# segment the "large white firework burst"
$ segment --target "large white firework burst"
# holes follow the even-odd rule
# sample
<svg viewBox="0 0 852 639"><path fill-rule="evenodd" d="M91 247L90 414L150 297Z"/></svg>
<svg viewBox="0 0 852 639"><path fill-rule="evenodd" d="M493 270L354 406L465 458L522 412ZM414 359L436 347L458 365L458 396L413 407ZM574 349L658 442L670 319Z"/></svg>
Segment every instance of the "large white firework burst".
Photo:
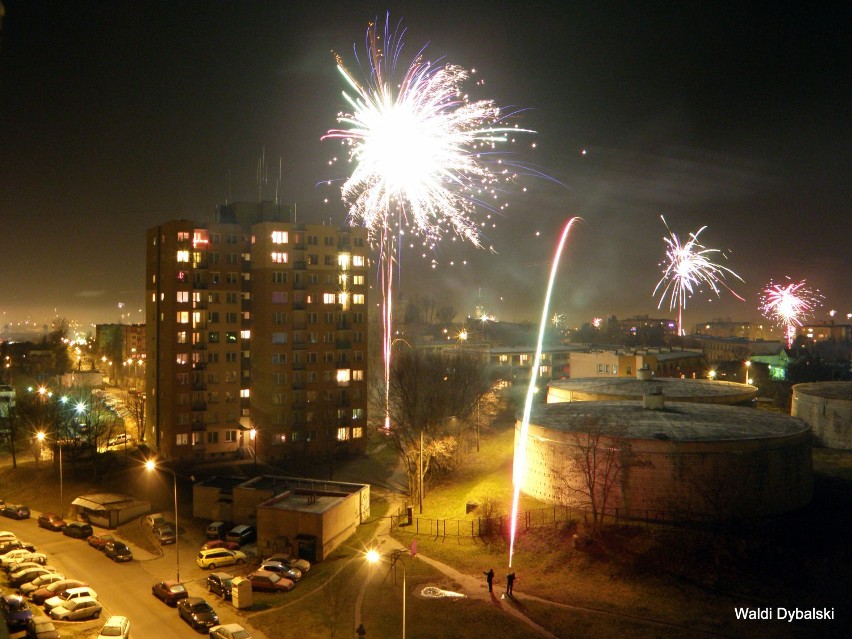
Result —
<svg viewBox="0 0 852 639"><path fill-rule="evenodd" d="M678 334L682 336L682 310L686 305L688 299L704 285L708 286L716 295L720 297L720 288L724 287L739 299L743 300L724 281L728 274L743 282L742 278L730 269L712 261L712 256L723 253L718 249L708 249L698 241L698 237L707 227L701 227L697 232L689 234L689 240L683 245L680 240L668 227L665 218L660 216L669 231L669 237L663 237L666 247L666 260L663 267L663 275L653 292L654 297L661 290L659 309L668 296L670 310L678 307Z"/></svg>

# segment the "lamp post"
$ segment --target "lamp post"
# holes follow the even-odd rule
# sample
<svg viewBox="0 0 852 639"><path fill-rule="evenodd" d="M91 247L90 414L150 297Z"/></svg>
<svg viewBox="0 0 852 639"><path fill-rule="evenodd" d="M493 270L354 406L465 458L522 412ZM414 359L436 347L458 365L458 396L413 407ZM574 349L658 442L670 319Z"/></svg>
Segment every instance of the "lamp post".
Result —
<svg viewBox="0 0 852 639"><path fill-rule="evenodd" d="M406 571L405 562L402 561L403 574L402 587L402 639L406 638ZM388 557L391 562L391 568L395 569L397 562L405 555L409 553L408 549L395 549ZM375 548L367 551L365 557L368 562L372 564L377 564L383 556Z"/></svg>
<svg viewBox="0 0 852 639"><path fill-rule="evenodd" d="M249 432L250 439L252 442L252 447L254 467L254 474L257 475L257 437L258 433L256 428L251 428Z"/></svg>
<svg viewBox="0 0 852 639"><path fill-rule="evenodd" d="M150 472L157 470L162 470L171 473L173 478L174 496L175 536L176 568L176 581L180 583L179 537L178 506L177 478L175 473L172 469L162 466L158 466L154 460L149 459L145 463L146 469Z"/></svg>
<svg viewBox="0 0 852 639"><path fill-rule="evenodd" d="M745 383L750 385L751 381L749 377L749 372L751 364L751 361L747 360L745 362Z"/></svg>

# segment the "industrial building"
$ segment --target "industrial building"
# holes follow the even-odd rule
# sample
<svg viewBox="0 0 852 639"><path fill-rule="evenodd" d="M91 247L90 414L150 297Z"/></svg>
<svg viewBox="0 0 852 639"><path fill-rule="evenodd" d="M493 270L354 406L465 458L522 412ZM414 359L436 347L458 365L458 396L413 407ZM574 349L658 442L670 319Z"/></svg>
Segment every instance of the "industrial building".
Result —
<svg viewBox="0 0 852 639"><path fill-rule="evenodd" d="M812 427L816 444L829 448L852 450L852 382L836 381L832 382L816 382L793 385L793 396L791 410L792 415L801 419Z"/></svg>

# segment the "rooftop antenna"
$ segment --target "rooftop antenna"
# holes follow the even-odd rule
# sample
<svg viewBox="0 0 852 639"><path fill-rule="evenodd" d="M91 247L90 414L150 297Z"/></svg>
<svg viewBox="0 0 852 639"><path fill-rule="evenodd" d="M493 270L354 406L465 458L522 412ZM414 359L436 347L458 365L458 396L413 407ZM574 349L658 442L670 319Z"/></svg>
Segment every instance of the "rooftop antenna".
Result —
<svg viewBox="0 0 852 639"><path fill-rule="evenodd" d="M283 158L279 157L279 169L278 178L276 183L275 198L275 204L278 205L279 203L279 191L282 179L282 159Z"/></svg>
<svg viewBox="0 0 852 639"><path fill-rule="evenodd" d="M258 201L262 202L262 195L263 185L268 182L268 175L265 154L265 144L262 148L262 154L258 161L257 173L258 195Z"/></svg>

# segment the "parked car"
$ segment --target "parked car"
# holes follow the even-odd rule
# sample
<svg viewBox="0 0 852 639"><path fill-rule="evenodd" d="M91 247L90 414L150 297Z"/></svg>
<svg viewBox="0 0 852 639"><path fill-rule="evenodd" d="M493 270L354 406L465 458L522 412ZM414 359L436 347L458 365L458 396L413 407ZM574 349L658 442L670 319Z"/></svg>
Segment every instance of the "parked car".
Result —
<svg viewBox="0 0 852 639"><path fill-rule="evenodd" d="M188 593L183 584L175 581L163 581L157 583L152 586L152 594L168 605L175 606L179 600L184 599L188 597Z"/></svg>
<svg viewBox="0 0 852 639"><path fill-rule="evenodd" d="M122 541L113 541L107 543L104 548L104 554L115 562L124 562L131 561L133 557L131 549Z"/></svg>
<svg viewBox="0 0 852 639"><path fill-rule="evenodd" d="M246 576L252 584L252 590L260 591L273 592L290 591L294 586L294 582L286 577L283 577L275 573L264 570L258 570Z"/></svg>
<svg viewBox="0 0 852 639"><path fill-rule="evenodd" d="M69 588L57 595L48 599L44 603L45 612L49 612L54 608L76 599L85 598L92 598L97 599L98 595L93 589L87 586L81 586L77 587Z"/></svg>
<svg viewBox="0 0 852 639"><path fill-rule="evenodd" d="M49 574L42 575L30 582L24 584L20 587L20 591L23 596L29 596L30 594L55 582L65 580L64 575L57 573L47 573Z"/></svg>
<svg viewBox="0 0 852 639"><path fill-rule="evenodd" d="M29 566L11 574L9 580L9 584L15 587L19 587L24 584L29 582L42 575L55 572L55 569L51 567L38 565L36 566Z"/></svg>
<svg viewBox="0 0 852 639"><path fill-rule="evenodd" d="M63 534L76 539L87 539L94 534L92 526L88 524L79 522L72 522L65 525L62 530Z"/></svg>
<svg viewBox="0 0 852 639"><path fill-rule="evenodd" d="M110 447L118 446L128 444L132 444L133 440L132 436L126 433L121 433L108 439L107 446Z"/></svg>
<svg viewBox="0 0 852 639"><path fill-rule="evenodd" d="M35 603L41 605L47 600L61 593L70 588L85 586L85 582L72 579L67 579L52 583L45 587L37 590L30 595L30 600Z"/></svg>
<svg viewBox="0 0 852 639"><path fill-rule="evenodd" d="M206 529L206 538L209 540L224 540L227 533L233 526L229 522L215 521L209 524Z"/></svg>
<svg viewBox="0 0 852 639"><path fill-rule="evenodd" d="M293 557L289 554L285 553L276 553L263 561L278 561L288 566L298 568L303 574L308 572L312 566L307 560Z"/></svg>
<svg viewBox="0 0 852 639"><path fill-rule="evenodd" d="M102 609L101 605L94 597L83 597L70 600L59 606L50 610L50 617L56 620L67 621L94 618L98 618Z"/></svg>
<svg viewBox="0 0 852 639"><path fill-rule="evenodd" d="M247 630L238 624L234 623L211 627L209 634L212 639L252 639L252 637Z"/></svg>
<svg viewBox="0 0 852 639"><path fill-rule="evenodd" d="M163 525L166 525L166 521L164 517L161 513L148 514L144 519L145 524L153 529Z"/></svg>
<svg viewBox="0 0 852 639"><path fill-rule="evenodd" d="M274 572L295 582L299 581L303 576L301 571L294 567L289 567L282 563L277 561L266 561L260 565L259 570L264 570Z"/></svg>
<svg viewBox="0 0 852 639"><path fill-rule="evenodd" d="M33 615L26 602L20 595L5 595L0 598L0 612L9 630L12 631L24 628L28 622L32 619Z"/></svg>
<svg viewBox="0 0 852 639"><path fill-rule="evenodd" d="M6 517L19 520L30 518L30 509L26 506L19 504L7 504L0 509L0 514Z"/></svg>
<svg viewBox="0 0 852 639"><path fill-rule="evenodd" d="M176 535L173 529L167 525L163 525L153 529L154 534L161 546L177 542L176 541Z"/></svg>
<svg viewBox="0 0 852 639"><path fill-rule="evenodd" d="M60 531L65 527L66 523L58 514L47 512L42 512L37 519L38 526L54 531Z"/></svg>
<svg viewBox="0 0 852 639"><path fill-rule="evenodd" d="M215 570L217 567L244 563L246 560L246 554L240 551L232 551L224 549L214 549L212 550L203 550L198 553L196 560L197 565L202 568L209 568Z"/></svg>
<svg viewBox="0 0 852 639"><path fill-rule="evenodd" d="M103 551L106 544L109 542L115 541L114 535L103 533L95 533L87 538L87 543L94 548Z"/></svg>
<svg viewBox="0 0 852 639"><path fill-rule="evenodd" d="M241 546L256 541L256 531L253 526L245 525L238 525L231 529L226 536L226 540L238 543Z"/></svg>
<svg viewBox="0 0 852 639"><path fill-rule="evenodd" d="M229 550L239 550L240 548L239 544L235 542L220 540L208 540L199 550L208 550L222 548Z"/></svg>
<svg viewBox="0 0 852 639"><path fill-rule="evenodd" d="M42 553L37 553L24 549L17 549L7 553L0 558L0 566L4 567L23 561L33 561L42 564L46 563L46 556Z"/></svg>
<svg viewBox="0 0 852 639"><path fill-rule="evenodd" d="M60 635L52 621L47 617L39 616L41 617L34 617L27 622L26 631L26 637L29 639L60 639Z"/></svg>
<svg viewBox="0 0 852 639"><path fill-rule="evenodd" d="M208 591L217 595L225 599L231 599L232 582L234 578L232 575L222 572L214 572L207 577L207 587Z"/></svg>
<svg viewBox="0 0 852 639"><path fill-rule="evenodd" d="M203 599L199 597L189 597L178 602L177 607L180 618L187 622L196 630L203 631L219 624L219 619L212 606Z"/></svg>
<svg viewBox="0 0 852 639"><path fill-rule="evenodd" d="M128 639L130 627L130 622L128 618L124 616L111 616L107 621L101 630L97 639Z"/></svg>
<svg viewBox="0 0 852 639"><path fill-rule="evenodd" d="M33 544L16 539L8 539L5 541L0 542L0 557L13 550L20 549L25 549L31 551L35 551L35 547Z"/></svg>

